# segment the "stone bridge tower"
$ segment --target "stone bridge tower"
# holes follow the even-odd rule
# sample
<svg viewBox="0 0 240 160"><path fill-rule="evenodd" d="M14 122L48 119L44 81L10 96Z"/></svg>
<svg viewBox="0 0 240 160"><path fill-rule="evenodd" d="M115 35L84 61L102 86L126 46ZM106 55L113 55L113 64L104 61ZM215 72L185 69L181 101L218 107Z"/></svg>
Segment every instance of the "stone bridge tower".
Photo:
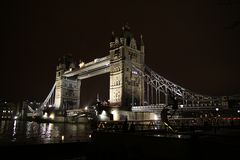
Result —
<svg viewBox="0 0 240 160"><path fill-rule="evenodd" d="M82 81L78 80L77 76L72 77L68 78L64 77L63 74L76 68L76 66L71 55L67 55L59 59L59 60L56 72L56 81L55 100L55 104L54 104L57 110L58 110L62 113L64 113L64 111L70 109L74 109L79 108L80 102L80 90L81 82Z"/></svg>
<svg viewBox="0 0 240 160"><path fill-rule="evenodd" d="M135 38L134 38L129 26L126 25L122 27L122 34L118 37L112 33L112 38L110 44L110 102L110 106L114 108L114 107L118 108L122 110L131 110L131 106L135 105L143 105L144 97L144 80L137 72L132 69L132 64L140 69L144 70L144 46L142 36L141 37L141 41L138 46Z"/></svg>

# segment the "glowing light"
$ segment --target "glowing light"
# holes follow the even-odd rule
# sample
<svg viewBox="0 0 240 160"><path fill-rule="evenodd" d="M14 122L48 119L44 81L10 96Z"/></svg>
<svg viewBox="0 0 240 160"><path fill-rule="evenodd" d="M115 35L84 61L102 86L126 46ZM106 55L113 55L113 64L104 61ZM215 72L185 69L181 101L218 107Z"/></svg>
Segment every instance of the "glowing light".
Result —
<svg viewBox="0 0 240 160"><path fill-rule="evenodd" d="M85 63L83 62L82 61L79 65L80 68L84 67Z"/></svg>
<svg viewBox="0 0 240 160"><path fill-rule="evenodd" d="M154 120L158 120L158 116L155 114L154 116Z"/></svg>
<svg viewBox="0 0 240 160"><path fill-rule="evenodd" d="M49 107L52 107L52 105L49 105Z"/></svg>
<svg viewBox="0 0 240 160"><path fill-rule="evenodd" d="M88 110L88 106L87 105L84 109L86 112Z"/></svg>
<svg viewBox="0 0 240 160"><path fill-rule="evenodd" d="M183 108L183 104L182 105L181 103L180 108Z"/></svg>
<svg viewBox="0 0 240 160"><path fill-rule="evenodd" d="M101 115L106 116L106 111L104 109L101 114Z"/></svg>
<svg viewBox="0 0 240 160"><path fill-rule="evenodd" d="M49 117L50 119L54 119L55 117L54 113L51 113Z"/></svg>
<svg viewBox="0 0 240 160"><path fill-rule="evenodd" d="M216 111L219 111L219 108L216 108Z"/></svg>
<svg viewBox="0 0 240 160"><path fill-rule="evenodd" d="M178 139L179 138L183 137L181 135L177 135Z"/></svg>
<svg viewBox="0 0 240 160"><path fill-rule="evenodd" d="M89 138L91 138L91 134L90 133Z"/></svg>
<svg viewBox="0 0 240 160"><path fill-rule="evenodd" d="M237 110L237 113L240 113L240 110Z"/></svg>
<svg viewBox="0 0 240 160"><path fill-rule="evenodd" d="M101 120L106 120L107 118L107 114L105 110L104 109L100 115L99 115Z"/></svg>
<svg viewBox="0 0 240 160"><path fill-rule="evenodd" d="M99 58L95 58L97 59L94 59L94 63L99 62Z"/></svg>
<svg viewBox="0 0 240 160"><path fill-rule="evenodd" d="M132 71L132 73L137 75L138 74L137 71Z"/></svg>
<svg viewBox="0 0 240 160"><path fill-rule="evenodd" d="M47 113L45 112L43 116L43 118L47 118Z"/></svg>
<svg viewBox="0 0 240 160"><path fill-rule="evenodd" d="M64 141L64 135L62 135L61 138L62 141Z"/></svg>
<svg viewBox="0 0 240 160"><path fill-rule="evenodd" d="M14 116L15 121L18 117L19 116Z"/></svg>
<svg viewBox="0 0 240 160"><path fill-rule="evenodd" d="M16 134L16 120L14 120L13 133L12 137L13 136L17 135Z"/></svg>

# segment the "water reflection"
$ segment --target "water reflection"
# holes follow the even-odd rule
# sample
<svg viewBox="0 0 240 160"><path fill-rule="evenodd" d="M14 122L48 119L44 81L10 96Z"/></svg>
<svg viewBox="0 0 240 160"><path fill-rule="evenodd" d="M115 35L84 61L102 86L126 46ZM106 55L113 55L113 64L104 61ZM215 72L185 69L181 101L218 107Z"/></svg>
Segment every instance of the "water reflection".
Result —
<svg viewBox="0 0 240 160"><path fill-rule="evenodd" d="M9 142L28 143L54 143L65 142L88 141L90 140L89 135L91 132L90 125L86 124L75 124L53 123L42 123L23 121L13 120L15 121L0 121L0 142L11 143Z"/></svg>
<svg viewBox="0 0 240 160"><path fill-rule="evenodd" d="M187 135L175 134L156 134L152 136L156 137L167 138L165 137L169 138L174 138L183 139L187 139L191 137L191 135Z"/></svg>

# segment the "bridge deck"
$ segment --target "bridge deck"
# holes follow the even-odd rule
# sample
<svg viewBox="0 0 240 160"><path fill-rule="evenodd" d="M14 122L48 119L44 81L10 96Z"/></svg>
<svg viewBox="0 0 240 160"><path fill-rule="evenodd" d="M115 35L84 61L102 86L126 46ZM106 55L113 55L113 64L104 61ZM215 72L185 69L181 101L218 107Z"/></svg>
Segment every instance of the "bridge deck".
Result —
<svg viewBox="0 0 240 160"><path fill-rule="evenodd" d="M102 74L110 72L109 71L110 62L110 58L109 56L105 56L107 57L100 58L96 60L96 59L93 61L86 64L82 67L80 69L71 71L65 72L63 76L65 77L69 77L78 76L78 79L84 79L88 78Z"/></svg>

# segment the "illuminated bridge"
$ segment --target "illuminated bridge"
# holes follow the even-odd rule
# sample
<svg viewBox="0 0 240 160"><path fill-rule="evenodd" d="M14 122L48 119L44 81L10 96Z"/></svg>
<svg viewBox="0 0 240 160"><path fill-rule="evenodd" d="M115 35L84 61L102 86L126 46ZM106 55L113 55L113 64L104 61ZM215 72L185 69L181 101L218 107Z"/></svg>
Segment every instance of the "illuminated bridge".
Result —
<svg viewBox="0 0 240 160"><path fill-rule="evenodd" d="M190 90L176 84L157 73L145 64L145 50L142 35L140 38L140 42L137 42L132 33L129 26L125 25L123 28L122 33L118 36L113 33L109 48L109 54L105 57L95 59L88 63L80 62L77 66L73 61L72 57L66 56L60 59L56 72L56 81L51 91L42 105L41 108L50 105L61 111L68 109L76 109L80 107L81 81L85 79L103 74L110 73L109 100L110 108L122 111L145 112L155 112L159 113L163 107L176 102L179 107L183 110L190 110L201 109L206 110L215 108L225 106L226 102L222 98L216 97L212 97L195 93Z"/></svg>

